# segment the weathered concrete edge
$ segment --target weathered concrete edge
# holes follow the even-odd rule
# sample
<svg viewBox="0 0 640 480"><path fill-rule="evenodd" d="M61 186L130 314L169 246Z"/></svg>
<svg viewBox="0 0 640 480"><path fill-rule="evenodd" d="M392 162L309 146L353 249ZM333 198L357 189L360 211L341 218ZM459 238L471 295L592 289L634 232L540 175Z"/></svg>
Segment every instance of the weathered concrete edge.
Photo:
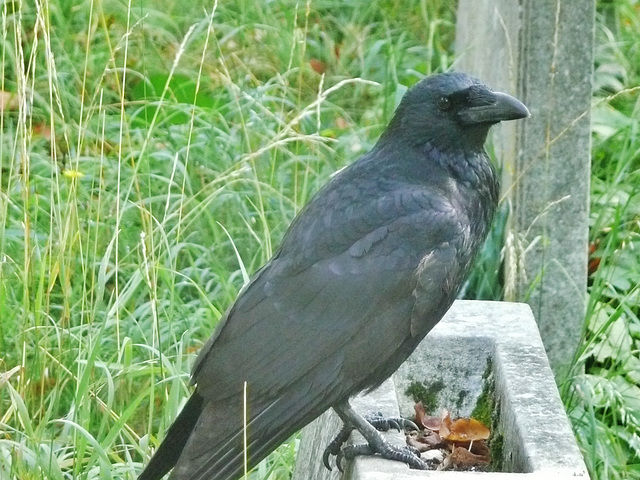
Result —
<svg viewBox="0 0 640 480"><path fill-rule="evenodd" d="M357 477L350 477L359 480L413 480L434 478L440 480L467 480L471 479L485 480L489 478L497 480L556 480L569 477L563 477L551 476L547 473L510 473L494 472L490 473L476 472L435 471L413 471L411 470L407 473L393 473L369 471L363 473Z"/></svg>
<svg viewBox="0 0 640 480"><path fill-rule="evenodd" d="M474 301L457 301L448 313L416 350L413 355L420 355L420 349L429 348L430 342L437 343L442 337L471 338L481 337L489 339L493 345L493 366L496 384L496 393L500 395L502 429L505 436L505 445L519 446L509 453L514 457L505 459L508 465L524 465L527 472L544 473L553 478L588 477L587 470L579 450L557 388L531 308L523 303Z"/></svg>
<svg viewBox="0 0 640 480"><path fill-rule="evenodd" d="M451 480L476 475L496 479L588 478L587 471L577 446L557 390L531 310L527 305L503 302L458 301L443 320L417 349L427 348L431 341L437 342L439 337L475 338L484 336L494 343L494 370L496 374L496 391L502 392L502 426L517 438L506 438L507 443L517 441L523 448L513 454L524 457L511 459L525 464L533 473L421 472L410 470L406 465L374 458L360 458L348 464L348 470L344 477L353 480L398 480L437 477ZM341 478L336 468L330 473L322 466L321 455L324 448L339 428L339 422L333 412L328 412L304 429L302 441L293 480L336 480ZM386 415L397 415L399 406L390 404L390 395L397 395L392 382L388 381L374 392L354 401L354 407L363 413L380 411ZM540 410L540 397L551 403L552 412ZM552 443L544 442L539 446L539 440L547 436L552 432ZM392 438L399 443L403 442L402 435L391 433ZM563 451L563 459L558 461L558 451ZM534 380L523 381L529 375L534 375Z"/></svg>
<svg viewBox="0 0 640 480"><path fill-rule="evenodd" d="M444 343L445 338L487 339L493 346L492 358L497 392L500 396L502 430L505 436L505 444L513 447L505 459L507 467L517 471L516 465L527 472L543 472L556 478L580 476L587 477L587 471L578 448L556 386L535 320L529 306L521 303L466 301L458 301L443 320L429 335L412 356L419 358L429 351L431 344Z"/></svg>

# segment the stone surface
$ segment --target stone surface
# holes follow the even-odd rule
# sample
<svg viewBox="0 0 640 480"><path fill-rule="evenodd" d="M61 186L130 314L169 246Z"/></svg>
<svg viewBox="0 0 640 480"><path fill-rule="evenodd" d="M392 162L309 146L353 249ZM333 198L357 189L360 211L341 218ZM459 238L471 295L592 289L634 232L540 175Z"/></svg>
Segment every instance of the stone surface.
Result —
<svg viewBox="0 0 640 480"><path fill-rule="evenodd" d="M572 1L568 0L460 0L458 8L456 47L459 56L454 68L475 74L497 89L514 94L528 106L532 115L527 121L506 123L494 131L493 142L497 156L504 167L504 191L512 209L506 251L506 300L527 301L533 309L552 365L557 374L562 375L570 364L579 340L586 303L588 230L588 203L590 168L590 112L595 16L595 0Z"/></svg>
<svg viewBox="0 0 640 480"><path fill-rule="evenodd" d="M374 392L353 401L354 408L365 414L379 411L396 416L399 407L402 416L413 415L413 401L404 393L411 382L419 381L425 384L441 382L443 386L438 393L436 411L446 408L460 415L469 415L482 389L483 376L490 360L500 406L500 430L504 436L504 465L511 473L431 472L412 471L405 464L374 458L359 458L349 463L344 478L323 468L321 460L322 451L339 428L339 420L332 414L326 414L304 429L294 480L348 479L353 480L404 480L435 477L453 480L471 476L501 479L565 479L588 478L585 466L577 446L557 390L533 315L528 305L502 302L457 301L447 315L419 346L393 377ZM390 440L402 444L404 438L396 432L389 432ZM461 402L459 392L465 392Z"/></svg>
<svg viewBox="0 0 640 480"><path fill-rule="evenodd" d="M337 480L341 479L341 475L338 469L334 466L331 472L326 469L322 461L322 455L326 447L333 438L338 432L342 424L339 418L333 410L329 410L305 428L302 432L302 439L300 443L293 475L293 480ZM333 466L335 459L331 459Z"/></svg>
<svg viewBox="0 0 640 480"><path fill-rule="evenodd" d="M332 409L324 414L303 430L303 439L300 444L293 479L298 480L338 480L342 478L339 471L335 466L335 458L331 458L332 471L330 472L325 468L322 462L322 454L325 448L338 432L342 425L340 420ZM351 400L352 407L361 414L366 415L379 412L388 417L399 417L398 405L393 380L388 380L372 395L361 395ZM374 471L398 471L409 471L408 466L386 461L379 458L372 457L360 459L356 462L348 462L345 478L357 478L357 470ZM396 444L404 443L404 435L397 431L383 432L383 436ZM352 435L352 443L364 443L364 438L357 432ZM375 398L375 404L372 409L371 398Z"/></svg>

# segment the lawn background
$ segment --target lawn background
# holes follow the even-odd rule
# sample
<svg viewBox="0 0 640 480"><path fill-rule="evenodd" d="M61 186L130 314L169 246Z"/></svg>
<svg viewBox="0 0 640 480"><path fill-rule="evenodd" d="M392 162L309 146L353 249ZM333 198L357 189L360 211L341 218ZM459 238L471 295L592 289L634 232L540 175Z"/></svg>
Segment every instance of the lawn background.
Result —
<svg viewBox="0 0 640 480"><path fill-rule="evenodd" d="M188 372L197 352L248 277L270 257L294 215L331 174L370 149L406 88L426 75L454 67L455 4L443 0L263 2L64 0L32 1L7 0L1 3L0 168L0 479L135 479L189 393ZM640 82L640 4L634 0L598 1L594 86L591 239L589 305L575 370L559 385L593 479L640 478L640 155L638 86ZM469 298L501 299L502 233L507 209L503 209L464 294ZM251 479L286 479L291 473L297 440L293 438L256 469Z"/></svg>

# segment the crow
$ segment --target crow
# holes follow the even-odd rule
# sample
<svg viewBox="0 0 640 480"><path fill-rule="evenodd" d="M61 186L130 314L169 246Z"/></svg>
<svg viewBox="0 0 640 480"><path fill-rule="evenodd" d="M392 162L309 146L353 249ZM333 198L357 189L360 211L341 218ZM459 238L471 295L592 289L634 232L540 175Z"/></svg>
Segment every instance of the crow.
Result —
<svg viewBox="0 0 640 480"><path fill-rule="evenodd" d="M530 116L526 106L510 95L493 91L477 79L464 73L447 73L428 76L406 92L388 126L371 151L334 176L301 210L287 231L277 252L254 276L238 296L200 352L192 371L193 393L138 480L158 480L172 469L170 480L235 480L242 475L246 453L250 469L293 434L332 406L348 428L358 428L368 444L347 456L364 452L406 462L416 469L426 465L410 448L389 444L369 422L351 409L348 399L360 392L373 390L393 373L450 308L488 232L498 202L499 181L483 145L491 124ZM332 443L324 455L341 454L341 440ZM242 413L247 409L247 424Z"/></svg>

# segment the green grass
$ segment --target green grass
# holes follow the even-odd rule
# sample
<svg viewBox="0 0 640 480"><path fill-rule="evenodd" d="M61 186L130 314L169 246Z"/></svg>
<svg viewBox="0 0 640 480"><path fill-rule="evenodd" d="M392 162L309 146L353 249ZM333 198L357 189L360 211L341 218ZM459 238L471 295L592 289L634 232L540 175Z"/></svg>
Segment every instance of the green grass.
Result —
<svg viewBox="0 0 640 480"><path fill-rule="evenodd" d="M598 21L593 118L593 144L590 279L588 309L585 324L584 341L577 355L575 374L571 382L564 385L563 393L576 434L592 477L603 479L640 478L640 121L639 85L640 81L640 5L633 1L601 2L598 11Z"/></svg>
<svg viewBox="0 0 640 480"><path fill-rule="evenodd" d="M2 201L0 233L0 371L5 372L0 383L0 478L134 478L188 395L188 372L196 353L249 275L269 258L295 213L332 173L371 147L403 91L395 85L415 83L420 76L445 67L453 31L439 19L452 13L451 8L409 2L406 7L421 13L410 21L419 37L410 34L395 8L369 2L354 2L337 10L329 1L320 8L279 1L263 6L249 2L229 2L216 8L209 2L165 2L161 5L87 1L79 3L60 0L41 4L2 3L2 89L7 100L0 141ZM292 467L296 440L292 440L258 468L252 478L286 478ZM310 68L311 59L324 63L325 77Z"/></svg>
<svg viewBox="0 0 640 480"><path fill-rule="evenodd" d="M294 214L332 173L370 149L404 91L423 76L451 66L455 7L444 1L404 0L398 6L385 1L249 2L177 2L76 1L14 2L0 3L1 86L0 168L0 479L135 478L188 394L188 372L196 353L247 278L270 257ZM590 307L578 366L584 366L563 389L576 432L593 478L638 478L640 459L638 385L640 328L639 323L640 141L638 137L638 93L621 93L594 106L594 157L592 235L600 266L592 274ZM640 84L638 5L632 0L600 3L596 98L604 98ZM500 297L501 218L466 294L487 299ZM254 480L287 478L292 469L296 443L293 438L250 474Z"/></svg>

